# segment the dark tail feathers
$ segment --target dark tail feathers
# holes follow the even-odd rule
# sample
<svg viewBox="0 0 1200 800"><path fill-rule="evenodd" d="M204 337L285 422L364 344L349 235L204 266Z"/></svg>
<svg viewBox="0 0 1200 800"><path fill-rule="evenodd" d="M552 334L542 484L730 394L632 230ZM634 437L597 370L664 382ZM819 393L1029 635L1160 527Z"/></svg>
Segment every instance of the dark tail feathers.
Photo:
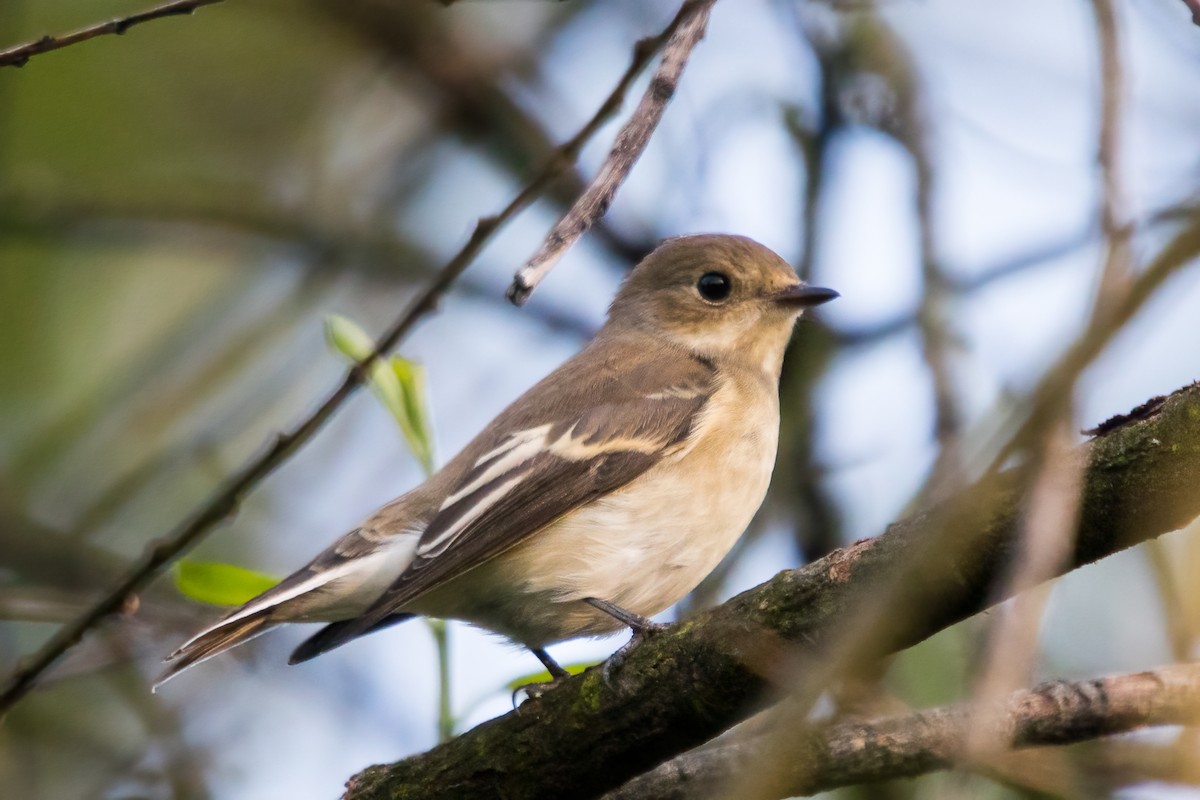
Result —
<svg viewBox="0 0 1200 800"><path fill-rule="evenodd" d="M303 642L295 649L289 658L288 663L294 665L307 661L346 642L337 640L340 633L353 621L346 620L328 624ZM363 635L406 621L415 615L405 613L396 613L386 617L363 633Z"/></svg>

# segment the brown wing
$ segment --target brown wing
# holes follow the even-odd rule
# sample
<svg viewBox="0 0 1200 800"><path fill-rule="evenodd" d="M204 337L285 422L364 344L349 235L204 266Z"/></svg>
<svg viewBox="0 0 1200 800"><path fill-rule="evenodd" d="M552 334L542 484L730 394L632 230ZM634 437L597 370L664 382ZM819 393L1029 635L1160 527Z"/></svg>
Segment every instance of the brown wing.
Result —
<svg viewBox="0 0 1200 800"><path fill-rule="evenodd" d="M364 633L421 594L488 561L569 512L630 482L687 439L712 392L715 369L709 362L686 358L659 365L643 358L631 371L610 373L604 384L586 386L588 398L557 403L558 418L540 422L528 413L501 415L490 433L464 451L469 466L456 475L446 497L422 535L412 564L364 614L341 624L334 646ZM535 390L565 390L550 383Z"/></svg>

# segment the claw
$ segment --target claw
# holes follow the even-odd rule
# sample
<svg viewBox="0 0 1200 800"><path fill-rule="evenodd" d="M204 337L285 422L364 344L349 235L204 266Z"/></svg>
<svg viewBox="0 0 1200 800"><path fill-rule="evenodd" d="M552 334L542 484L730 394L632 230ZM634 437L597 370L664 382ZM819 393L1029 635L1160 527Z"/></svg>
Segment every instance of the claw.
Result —
<svg viewBox="0 0 1200 800"><path fill-rule="evenodd" d="M605 682L611 685L614 672L620 669L628 655L642 643L660 634L668 628L668 624L658 623L648 620L641 620L637 627L631 627L632 634L630 639L609 657L601 666L601 675Z"/></svg>
<svg viewBox="0 0 1200 800"><path fill-rule="evenodd" d="M548 692L563 684L570 675L565 673L561 676L555 676L550 682L533 682L519 686L512 691L511 700L514 710L519 710L518 695L522 693L526 695L527 700L534 700L543 696Z"/></svg>

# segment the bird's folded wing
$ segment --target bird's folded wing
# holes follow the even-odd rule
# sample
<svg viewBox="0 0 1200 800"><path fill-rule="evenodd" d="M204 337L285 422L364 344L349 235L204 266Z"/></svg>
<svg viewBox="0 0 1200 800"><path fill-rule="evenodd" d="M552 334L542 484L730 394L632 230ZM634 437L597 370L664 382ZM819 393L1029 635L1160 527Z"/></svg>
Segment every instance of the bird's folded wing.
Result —
<svg viewBox="0 0 1200 800"><path fill-rule="evenodd" d="M715 387L714 367L706 361L688 359L688 364L653 365L645 363L594 388L590 399L558 405L558 419L503 427L460 476L421 536L413 562L365 614L345 623L338 642L354 638L423 593L491 559L569 512L632 481L686 441Z"/></svg>

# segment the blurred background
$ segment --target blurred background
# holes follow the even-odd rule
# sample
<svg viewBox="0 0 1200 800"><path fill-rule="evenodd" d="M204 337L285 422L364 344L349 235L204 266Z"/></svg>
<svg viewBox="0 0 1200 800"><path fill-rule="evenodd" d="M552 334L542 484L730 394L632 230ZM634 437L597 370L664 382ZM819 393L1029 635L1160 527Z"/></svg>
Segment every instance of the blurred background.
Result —
<svg viewBox="0 0 1200 800"><path fill-rule="evenodd" d="M377 335L465 239L477 217L496 212L595 110L625 69L635 40L659 32L678 8L666 0L469 0L446 7L420 0L236 0L38 57L21 69L0 69L0 670L7 673L269 440L310 411L339 380L344 364L322 339L325 315L341 313ZM575 351L598 327L622 274L662 237L704 230L748 234L778 251L809 279L843 294L799 327L782 385L783 439L770 499L739 548L675 615L719 601L854 539L875 535L936 488L921 491L944 444L957 447L950 484L978 473L972 453L999 429L1085 325L1105 258L1104 183L1097 159L1101 112L1101 39L1093 4L1084 0L818 2L721 0L656 136L603 223L574 248L523 309L505 302L504 286L601 163L619 123L609 123L583 152L579 166L496 238L399 352L425 366L439 455L450 457L509 401ZM0 793L13 798L332 797L355 770L426 749L437 741L439 682L434 639L419 621L371 636L294 669L285 657L310 630L280 630L149 692L163 656L221 610L181 595L167 575L141 596L137 613L109 623L70 655L0 726ZM1136 264L1150 261L1178 227L1200 213L1200 34L1181 0L1128 0L1115 4L1121 78L1120 209ZM384 406L364 391L188 557L286 575L380 504L422 481L422 470ZM1200 539L1186 530L1058 580L1042 621L1035 677L1078 677L1150 667L1190 656L1200 615ZM1200 269L1179 269L1081 377L1073 413L1081 429L1200 377ZM974 778L974 796L1200 797L1177 769L1197 752L1177 730L1127 738L1099 771L1094 748L1069 748L1051 766ZM531 655L489 635L452 623L448 631L453 725L459 731L511 709L509 682L541 669ZM896 658L880 680L889 702L925 706L963 698L983 623L973 619ZM2 0L0 47L141 9L146 0ZM937 777L837 793L841 796L923 797L942 785ZM602 660L623 638L551 647L562 663Z"/></svg>

